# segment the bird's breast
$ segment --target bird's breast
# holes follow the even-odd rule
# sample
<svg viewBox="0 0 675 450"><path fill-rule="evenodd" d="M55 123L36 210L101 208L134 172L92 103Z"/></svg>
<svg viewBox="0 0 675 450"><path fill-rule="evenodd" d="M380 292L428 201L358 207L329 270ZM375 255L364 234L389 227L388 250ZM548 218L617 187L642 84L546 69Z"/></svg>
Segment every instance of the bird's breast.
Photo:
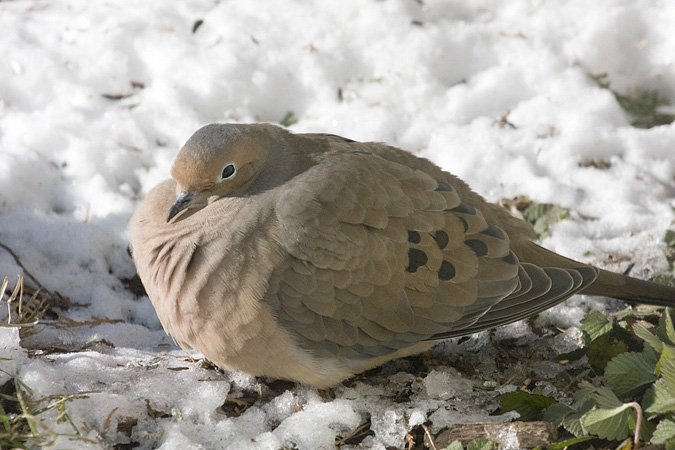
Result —
<svg viewBox="0 0 675 450"><path fill-rule="evenodd" d="M161 220L136 220L132 222L131 236L135 259L139 274L164 328L181 346L192 346L203 352L200 336L206 328L214 328L224 341L230 341L230 350L259 333L257 322L274 268L279 265L283 257L275 241L274 220L269 208L259 208L251 198L222 198L183 218L167 223Z"/></svg>

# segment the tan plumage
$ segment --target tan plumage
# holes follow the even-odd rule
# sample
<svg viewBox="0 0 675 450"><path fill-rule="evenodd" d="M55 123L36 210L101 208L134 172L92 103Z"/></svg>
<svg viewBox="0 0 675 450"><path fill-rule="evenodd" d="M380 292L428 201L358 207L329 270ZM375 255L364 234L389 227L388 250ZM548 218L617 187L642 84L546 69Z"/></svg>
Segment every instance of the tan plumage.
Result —
<svg viewBox="0 0 675 450"><path fill-rule="evenodd" d="M193 347L221 367L326 387L388 360L423 351L439 339L468 334L525 318L552 306L578 292L662 305L675 304L675 289L600 270L550 252L532 243L533 233L529 226L471 191L465 183L426 160L381 143L360 143L332 135L291 133L273 125L211 124L197 131L180 151L172 168L173 177L153 189L138 207L129 228L136 267L165 330L183 347Z"/></svg>

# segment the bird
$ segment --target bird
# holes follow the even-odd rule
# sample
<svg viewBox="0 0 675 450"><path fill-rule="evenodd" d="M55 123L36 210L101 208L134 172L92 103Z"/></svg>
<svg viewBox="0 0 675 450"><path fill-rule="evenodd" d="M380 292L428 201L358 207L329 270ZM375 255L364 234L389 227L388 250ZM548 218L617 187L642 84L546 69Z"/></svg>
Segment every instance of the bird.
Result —
<svg viewBox="0 0 675 450"><path fill-rule="evenodd" d="M675 288L607 271L564 257L538 245L530 225L472 191L466 183L428 160L384 143L360 142L332 134L301 134L268 123L217 123L204 126L194 133L179 151L170 171L173 176L152 189L137 207L129 223L130 250L140 278L164 328L179 346L196 350L220 368L291 381L326 389L387 361L425 351L442 339L471 334L527 318L579 293L621 299L629 302L674 306Z"/></svg>

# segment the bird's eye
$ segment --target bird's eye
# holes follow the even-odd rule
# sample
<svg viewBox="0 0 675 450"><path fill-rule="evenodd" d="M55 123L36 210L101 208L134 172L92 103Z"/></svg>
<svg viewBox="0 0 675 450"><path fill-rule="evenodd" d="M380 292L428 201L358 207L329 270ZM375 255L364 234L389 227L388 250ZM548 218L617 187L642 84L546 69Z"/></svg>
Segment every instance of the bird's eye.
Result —
<svg viewBox="0 0 675 450"><path fill-rule="evenodd" d="M225 164L222 170L218 181L222 181L227 180L233 178L236 172L235 164L232 162L228 162L230 163Z"/></svg>

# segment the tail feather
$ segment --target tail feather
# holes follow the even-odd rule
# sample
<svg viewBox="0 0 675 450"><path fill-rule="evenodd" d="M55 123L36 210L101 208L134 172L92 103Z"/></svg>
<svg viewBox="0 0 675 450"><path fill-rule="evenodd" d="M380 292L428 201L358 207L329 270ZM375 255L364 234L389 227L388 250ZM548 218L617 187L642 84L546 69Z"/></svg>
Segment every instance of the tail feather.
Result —
<svg viewBox="0 0 675 450"><path fill-rule="evenodd" d="M675 307L675 287L667 286L652 282L638 279L621 274L595 268L598 272L598 277L591 283L578 292L585 295L602 296L616 298L632 303L648 304L662 306ZM555 267L571 269L575 269L583 264L550 251L530 241L520 240L514 243L517 249L515 252L521 261L531 263L543 267Z"/></svg>
<svg viewBox="0 0 675 450"><path fill-rule="evenodd" d="M603 270L600 270L598 277L593 283L580 292L580 294L610 297L620 299L632 303L637 303L671 307L675 306L675 287L667 286L652 282L634 278L624 275Z"/></svg>

